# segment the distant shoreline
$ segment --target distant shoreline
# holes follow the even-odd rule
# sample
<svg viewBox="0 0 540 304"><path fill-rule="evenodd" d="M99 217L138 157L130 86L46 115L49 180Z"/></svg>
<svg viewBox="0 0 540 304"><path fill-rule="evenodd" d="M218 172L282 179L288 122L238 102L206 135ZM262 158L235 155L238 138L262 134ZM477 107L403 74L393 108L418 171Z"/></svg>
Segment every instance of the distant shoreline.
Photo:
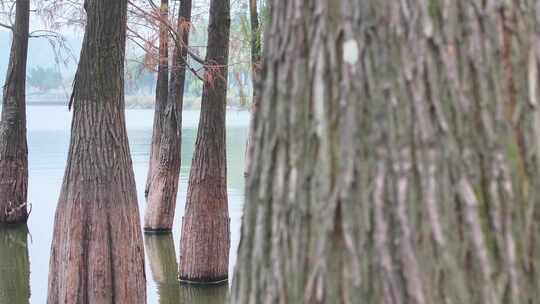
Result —
<svg viewBox="0 0 540 304"><path fill-rule="evenodd" d="M126 109L154 109L154 103L142 102L137 102L137 99L134 99L131 97L126 96ZM68 105L67 101L53 100L38 101L36 100L27 100L26 104L30 106L63 106L67 107ZM187 97L184 104L184 110L196 110L200 109L199 104L193 101L195 100ZM227 109L232 110L249 110L249 107L245 105L241 105L233 103L227 105Z"/></svg>
<svg viewBox="0 0 540 304"><path fill-rule="evenodd" d="M66 106L68 105L66 101L35 101L27 100L26 104L29 105L36 106Z"/></svg>
<svg viewBox="0 0 540 304"><path fill-rule="evenodd" d="M27 100L27 106L63 106L68 107L67 101L43 101ZM126 109L145 110L149 110L153 109L153 104L139 104L135 103L135 104L126 103ZM249 111L249 108L241 106L235 105L227 105L227 110L240 111ZM184 105L184 110L198 110L201 108L190 104L192 105ZM1 110L1 103L0 108Z"/></svg>

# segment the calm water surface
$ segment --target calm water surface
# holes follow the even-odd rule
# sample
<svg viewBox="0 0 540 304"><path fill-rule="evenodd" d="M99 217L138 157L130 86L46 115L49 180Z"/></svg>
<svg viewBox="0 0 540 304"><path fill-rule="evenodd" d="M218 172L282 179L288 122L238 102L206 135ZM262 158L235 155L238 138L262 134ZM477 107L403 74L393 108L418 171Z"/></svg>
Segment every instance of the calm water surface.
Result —
<svg viewBox="0 0 540 304"><path fill-rule="evenodd" d="M41 304L46 302L49 257L52 238L54 214L64 172L68 149L71 114L66 107L56 106L29 106L28 112L29 177L29 201L32 205L32 212L27 227L6 228L0 226L0 304ZM149 304L166 303L221 304L225 301L228 290L227 286L212 288L193 288L179 285L176 280L177 263L179 248L180 226L186 197L187 183L195 140L199 115L199 111L184 111L183 122L182 163L180 185L173 234L162 236L145 236L147 291ZM230 273L233 269L239 239L241 214L244 197L243 189L244 183L243 173L245 144L250 113L243 111L227 111L228 196L231 221L231 236ZM145 204L143 192L147 171L152 128L153 110L126 110L126 117L140 208L141 216L144 214Z"/></svg>

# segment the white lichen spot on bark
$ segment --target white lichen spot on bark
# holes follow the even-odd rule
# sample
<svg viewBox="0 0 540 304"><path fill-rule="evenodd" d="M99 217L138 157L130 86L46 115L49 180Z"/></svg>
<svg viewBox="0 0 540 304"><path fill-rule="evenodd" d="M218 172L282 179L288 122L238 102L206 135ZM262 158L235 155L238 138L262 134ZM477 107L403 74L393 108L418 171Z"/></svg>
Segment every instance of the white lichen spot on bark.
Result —
<svg viewBox="0 0 540 304"><path fill-rule="evenodd" d="M356 40L352 39L350 39L345 42L343 46L343 60L347 63L352 65L353 64L357 63L357 62L359 58L359 49Z"/></svg>

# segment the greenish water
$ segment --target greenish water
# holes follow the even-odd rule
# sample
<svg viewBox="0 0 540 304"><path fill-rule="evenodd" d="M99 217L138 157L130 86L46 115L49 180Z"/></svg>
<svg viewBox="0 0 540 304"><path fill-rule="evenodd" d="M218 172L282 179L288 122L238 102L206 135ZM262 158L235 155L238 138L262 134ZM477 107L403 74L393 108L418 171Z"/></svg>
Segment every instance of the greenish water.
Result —
<svg viewBox="0 0 540 304"><path fill-rule="evenodd" d="M40 304L46 302L49 257L52 235L54 214L64 172L68 146L71 115L64 106L28 106L29 180L29 201L32 205L32 211L27 227L6 228L0 226L0 304L14 304L25 303ZM160 303L175 303L220 304L225 302L228 287L201 288L182 286L176 281L176 272L179 247L180 227L186 196L187 182L195 140L199 113L195 111L184 111L183 126L182 164L178 199L173 234L168 236L145 236L147 290L149 304ZM231 238L230 273L236 258L236 249L239 241L240 221L244 196L244 155L249 119L249 112L228 111L227 118L228 194L231 220ZM141 214L144 214L145 204L143 194L147 171L153 114L153 110L126 110L126 118Z"/></svg>

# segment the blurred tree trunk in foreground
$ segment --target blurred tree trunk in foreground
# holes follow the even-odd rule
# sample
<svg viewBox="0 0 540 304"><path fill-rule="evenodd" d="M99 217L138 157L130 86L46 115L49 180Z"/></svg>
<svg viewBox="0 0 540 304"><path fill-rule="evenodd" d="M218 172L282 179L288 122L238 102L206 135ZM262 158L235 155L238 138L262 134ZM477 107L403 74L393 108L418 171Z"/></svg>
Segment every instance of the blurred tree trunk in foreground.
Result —
<svg viewBox="0 0 540 304"><path fill-rule="evenodd" d="M85 2L87 21L81 54L70 103L73 107L73 114L70 145L65 174L56 212L49 272L48 304L70 303L75 304L102 304L125 303L139 304L146 303L146 281L144 265L144 250L134 176L125 123L124 78L124 68L126 33L127 0L94 0Z"/></svg>
<svg viewBox="0 0 540 304"><path fill-rule="evenodd" d="M226 144L225 127L230 24L230 5L229 0L210 0L210 11L207 52L205 62L205 79L201 104L201 111L195 148L189 180L185 213L182 224L182 230L180 248L179 275L181 280L190 282L207 283L225 282L228 278L228 270L230 239L230 222L228 210L227 183Z"/></svg>
<svg viewBox="0 0 540 304"><path fill-rule="evenodd" d="M232 292L232 303L407 303L538 303L539 299L540 145L539 63L540 59L540 4L536 1L467 1L463 0L413 1L318 1L308 4L303 0L270 1L262 78L262 97L256 119L253 166L249 172L241 241Z"/></svg>
<svg viewBox="0 0 540 304"><path fill-rule="evenodd" d="M6 78L3 88L3 96L0 123L0 223L9 223L26 222L28 215L27 189L28 185L28 153L26 131L26 77L29 31L30 0L17 0L15 4L15 22L12 28L13 39Z"/></svg>

